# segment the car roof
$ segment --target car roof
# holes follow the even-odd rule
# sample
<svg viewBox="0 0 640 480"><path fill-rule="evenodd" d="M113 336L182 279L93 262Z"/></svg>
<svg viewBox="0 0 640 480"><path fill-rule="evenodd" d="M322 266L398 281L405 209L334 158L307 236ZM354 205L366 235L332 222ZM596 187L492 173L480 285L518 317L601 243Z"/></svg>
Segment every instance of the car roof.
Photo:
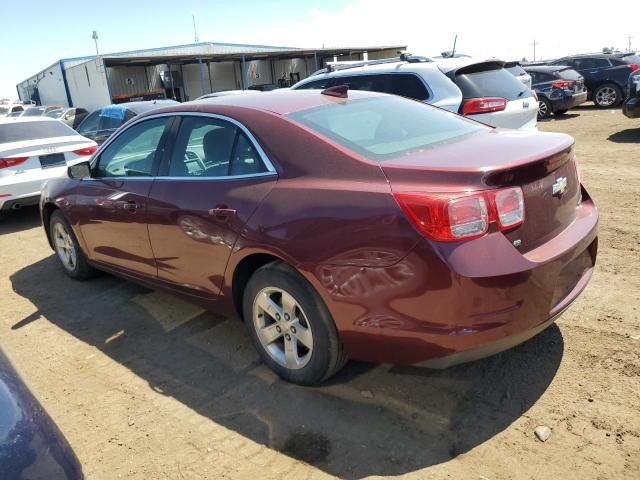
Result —
<svg viewBox="0 0 640 480"><path fill-rule="evenodd" d="M570 66L560 65L541 65L539 66L524 66L525 71L548 73L565 70L572 68Z"/></svg>
<svg viewBox="0 0 640 480"><path fill-rule="evenodd" d="M44 116L38 116L26 117L20 116L22 117L0 117L0 124L13 123L20 123L41 122L59 122L59 120Z"/></svg>
<svg viewBox="0 0 640 480"><path fill-rule="evenodd" d="M166 100L155 100L143 101L127 102L115 104L106 105L100 108L99 110L107 108L114 109L118 108L127 109L137 114L140 114L156 108L159 108L180 103L174 100L164 99Z"/></svg>
<svg viewBox="0 0 640 480"><path fill-rule="evenodd" d="M311 89L299 90L282 89L267 92L257 95L228 95L179 104L162 109L162 112L189 112L193 111L202 112L216 113L219 106L227 106L266 111L284 115L294 112L332 104L348 102L352 100L375 97L390 96L383 93L355 90L349 90L347 99L322 94L320 90Z"/></svg>
<svg viewBox="0 0 640 480"><path fill-rule="evenodd" d="M600 53L596 54L581 54L569 55L562 57L561 57L554 61L575 58L597 58L608 59L612 57L616 57L617 59L617 54L609 54Z"/></svg>

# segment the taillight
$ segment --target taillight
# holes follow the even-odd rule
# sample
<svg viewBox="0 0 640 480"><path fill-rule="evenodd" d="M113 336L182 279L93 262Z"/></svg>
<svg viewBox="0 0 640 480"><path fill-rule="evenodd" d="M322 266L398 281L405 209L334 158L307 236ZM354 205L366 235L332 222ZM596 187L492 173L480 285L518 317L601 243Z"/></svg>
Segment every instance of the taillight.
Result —
<svg viewBox="0 0 640 480"><path fill-rule="evenodd" d="M539 101L537 94L535 91L536 90L531 90L532 97L536 100L534 101Z"/></svg>
<svg viewBox="0 0 640 480"><path fill-rule="evenodd" d="M97 145L93 145L93 146L75 150L72 152L78 155L85 156L92 155L97 151L98 147Z"/></svg>
<svg viewBox="0 0 640 480"><path fill-rule="evenodd" d="M10 158L0 158L0 169L5 168L16 166L21 164L25 162L29 157L14 157Z"/></svg>
<svg viewBox="0 0 640 480"><path fill-rule="evenodd" d="M630 67L632 72L633 72L639 69L639 68L638 64L634 63L629 64Z"/></svg>
<svg viewBox="0 0 640 480"><path fill-rule="evenodd" d="M575 81L571 80L558 80L552 82L552 86L555 87L563 89L567 89L572 88L575 83Z"/></svg>
<svg viewBox="0 0 640 480"><path fill-rule="evenodd" d="M524 222L524 199L520 186L502 189L472 193L450 194L434 194L394 192L394 196L399 205L412 223L420 232L429 238L439 241L451 241L468 240L482 236L487 233L490 222L495 222L501 230L510 229Z"/></svg>
<svg viewBox="0 0 640 480"><path fill-rule="evenodd" d="M497 97L488 97L486 98L475 98L464 100L460 110L463 115L486 113L505 110L507 102L505 98Z"/></svg>

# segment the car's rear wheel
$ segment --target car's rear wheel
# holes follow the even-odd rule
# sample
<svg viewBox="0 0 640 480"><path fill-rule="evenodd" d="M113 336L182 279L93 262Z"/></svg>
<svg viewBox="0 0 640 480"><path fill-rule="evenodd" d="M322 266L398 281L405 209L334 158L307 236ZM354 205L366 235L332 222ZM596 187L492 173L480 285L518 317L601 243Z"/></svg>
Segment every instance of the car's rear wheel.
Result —
<svg viewBox="0 0 640 480"><path fill-rule="evenodd" d="M549 118L552 112L552 107L550 102L545 98L541 97L539 100L539 102L538 119L544 119Z"/></svg>
<svg viewBox="0 0 640 480"><path fill-rule="evenodd" d="M51 216L49 222L49 231L51 240L59 262L70 277L79 280L83 280L91 277L97 272L88 263L84 254L80 248L74 233L71 227L60 211L55 211Z"/></svg>
<svg viewBox="0 0 640 480"><path fill-rule="evenodd" d="M555 112L553 113L556 115L562 115L566 113L567 113L568 109L561 109L563 110L558 110Z"/></svg>
<svg viewBox="0 0 640 480"><path fill-rule="evenodd" d="M600 108L606 108L615 106L620 103L622 97L622 93L619 87L614 84L609 83L598 86L593 93L593 100L596 106Z"/></svg>
<svg viewBox="0 0 640 480"><path fill-rule="evenodd" d="M262 360L284 380L303 385L314 385L320 383L334 374L346 363L346 356L339 340L335 324L323 301L306 280L292 268L281 262L274 262L257 270L250 279L245 289L243 300L243 312L245 322Z"/></svg>

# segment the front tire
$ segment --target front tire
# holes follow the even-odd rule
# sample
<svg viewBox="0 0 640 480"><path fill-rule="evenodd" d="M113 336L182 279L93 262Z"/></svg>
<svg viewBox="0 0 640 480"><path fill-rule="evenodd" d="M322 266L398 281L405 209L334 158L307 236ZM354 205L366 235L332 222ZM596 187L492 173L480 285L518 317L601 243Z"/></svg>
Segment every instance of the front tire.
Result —
<svg viewBox="0 0 640 480"><path fill-rule="evenodd" d="M60 211L55 211L51 216L49 222L49 233L59 262L69 277L78 280L85 280L95 275L97 271L90 266L86 258L79 245L75 235L70 225Z"/></svg>
<svg viewBox="0 0 640 480"><path fill-rule="evenodd" d="M595 105L600 108L609 108L618 105L622 100L622 94L621 89L616 85L611 83L607 83L597 87L593 94L593 100Z"/></svg>
<svg viewBox="0 0 640 480"><path fill-rule="evenodd" d="M552 106L550 102L545 98L544 97L540 97L539 101L538 120L546 119L550 117L552 113Z"/></svg>
<svg viewBox="0 0 640 480"><path fill-rule="evenodd" d="M323 301L310 284L296 270L281 262L275 262L264 266L257 270L250 279L244 291L243 304L243 316L255 346L264 362L284 380L301 385L316 385L327 379L343 367L347 359L338 337L335 324Z"/></svg>

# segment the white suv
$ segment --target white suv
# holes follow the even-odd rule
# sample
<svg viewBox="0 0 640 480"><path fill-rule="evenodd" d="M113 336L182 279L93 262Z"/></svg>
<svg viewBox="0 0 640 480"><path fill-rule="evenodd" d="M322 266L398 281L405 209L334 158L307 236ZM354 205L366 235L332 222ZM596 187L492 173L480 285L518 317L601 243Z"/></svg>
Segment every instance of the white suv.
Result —
<svg viewBox="0 0 640 480"><path fill-rule="evenodd" d="M504 62L497 60L479 61L470 57L459 57L435 59L403 55L399 58L369 61L360 63L330 66L293 85L291 89L323 89L338 85L347 85L350 89L375 91L395 94L425 102L469 117L494 127L536 129L538 103L531 91L504 68Z"/></svg>

